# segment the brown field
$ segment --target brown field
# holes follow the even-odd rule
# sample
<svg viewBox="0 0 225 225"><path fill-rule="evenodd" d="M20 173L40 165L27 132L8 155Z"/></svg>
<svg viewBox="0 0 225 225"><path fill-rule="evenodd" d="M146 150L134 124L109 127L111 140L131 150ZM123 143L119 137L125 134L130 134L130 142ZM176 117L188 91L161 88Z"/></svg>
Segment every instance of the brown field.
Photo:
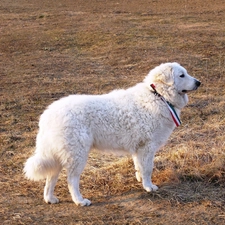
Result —
<svg viewBox="0 0 225 225"><path fill-rule="evenodd" d="M193 224L225 224L225 61L225 2L221 0L141 0L137 1L93 0L32 1L22 0L1 0L0 5L0 220L2 224L174 224L188 225ZM202 81L202 85L198 91L189 95L189 103L181 115L183 125L176 129L166 145L156 156L153 180L160 188L156 193L147 193L135 179L133 164L129 157L120 157L109 155L102 155L95 151L91 154L81 180L81 193L92 201L93 205L89 207L78 207L73 203L67 187L65 171L62 173L56 187L56 194L61 202L56 205L44 204L43 193L44 182L33 182L25 179L22 172L24 161L34 152L39 117L48 104L61 97L71 94L99 94L120 88L126 88L142 80L150 69L163 62L176 61L185 66L189 73Z"/></svg>

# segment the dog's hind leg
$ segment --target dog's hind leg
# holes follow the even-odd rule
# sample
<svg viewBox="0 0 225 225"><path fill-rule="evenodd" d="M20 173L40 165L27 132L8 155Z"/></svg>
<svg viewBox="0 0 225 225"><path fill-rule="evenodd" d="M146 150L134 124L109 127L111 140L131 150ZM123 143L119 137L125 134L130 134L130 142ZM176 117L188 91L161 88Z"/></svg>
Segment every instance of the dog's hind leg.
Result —
<svg viewBox="0 0 225 225"><path fill-rule="evenodd" d="M54 204L59 202L59 201L54 195L54 190L56 183L58 179L59 174L62 168L60 165L58 168L57 168L53 171L47 175L46 182L44 190L44 199L46 203L49 203Z"/></svg>
<svg viewBox="0 0 225 225"><path fill-rule="evenodd" d="M87 199L84 199L81 194L79 188L80 175L76 174L70 174L68 177L68 184L69 190L71 194L72 198L76 205L85 206L87 206L91 205L91 201Z"/></svg>
<svg viewBox="0 0 225 225"><path fill-rule="evenodd" d="M89 199L84 199L81 194L79 188L80 176L85 166L88 156L88 154L86 155L85 149L79 156L79 158L73 159L71 158L67 168L68 179L67 177L69 191L70 191L72 198L76 205L84 206L88 206L91 205L91 201L87 200Z"/></svg>

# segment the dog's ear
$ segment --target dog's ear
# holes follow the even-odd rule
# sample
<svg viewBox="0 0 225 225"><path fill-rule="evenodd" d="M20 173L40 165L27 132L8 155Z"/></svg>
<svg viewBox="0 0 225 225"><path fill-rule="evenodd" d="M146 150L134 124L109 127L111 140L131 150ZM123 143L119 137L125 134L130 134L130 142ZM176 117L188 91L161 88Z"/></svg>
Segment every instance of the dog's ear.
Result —
<svg viewBox="0 0 225 225"><path fill-rule="evenodd" d="M174 81L173 75L173 71L172 67L168 66L166 66L164 67L158 71L156 72L158 73L154 74L154 79L156 83L163 83L170 86L173 85Z"/></svg>
<svg viewBox="0 0 225 225"><path fill-rule="evenodd" d="M166 64L161 64L161 65L156 67L152 70L149 73L146 77L145 76L144 82L148 84L146 85L155 84L165 84L166 86L170 86L174 85L174 75L173 66L169 63L164 63Z"/></svg>

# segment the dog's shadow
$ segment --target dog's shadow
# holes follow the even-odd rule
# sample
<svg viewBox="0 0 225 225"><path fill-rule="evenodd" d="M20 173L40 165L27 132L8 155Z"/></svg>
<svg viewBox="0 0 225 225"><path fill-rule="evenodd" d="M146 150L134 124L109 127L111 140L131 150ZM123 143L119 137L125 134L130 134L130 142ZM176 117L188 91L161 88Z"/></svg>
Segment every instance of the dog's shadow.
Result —
<svg viewBox="0 0 225 225"><path fill-rule="evenodd" d="M99 202L97 198L93 201L93 206L97 206L96 207L104 205L112 206L113 205L131 205L136 204L142 202L141 205L143 205L145 201L153 203L163 202L167 202L173 206L183 204L195 203L210 202L225 207L225 199L224 186L218 185L214 183L209 183L202 181L183 181L177 184L170 184L160 187L158 191L152 192L146 192L143 190L132 190L123 194L114 196L106 196L104 201L102 198Z"/></svg>

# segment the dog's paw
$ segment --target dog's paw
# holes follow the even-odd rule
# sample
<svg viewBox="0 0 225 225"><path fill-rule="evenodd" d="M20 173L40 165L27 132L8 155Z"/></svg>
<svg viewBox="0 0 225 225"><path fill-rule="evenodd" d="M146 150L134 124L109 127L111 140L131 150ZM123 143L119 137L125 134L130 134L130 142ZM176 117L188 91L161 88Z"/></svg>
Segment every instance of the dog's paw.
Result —
<svg viewBox="0 0 225 225"><path fill-rule="evenodd" d="M83 199L82 201L76 203L77 205L82 206L90 206L91 205L91 201L87 199Z"/></svg>
<svg viewBox="0 0 225 225"><path fill-rule="evenodd" d="M144 189L148 192L157 191L158 189L159 188L155 185L152 184L148 186L144 186Z"/></svg>
<svg viewBox="0 0 225 225"><path fill-rule="evenodd" d="M49 196L45 196L45 201L46 203L55 204L59 203L59 199L54 196L48 197Z"/></svg>

